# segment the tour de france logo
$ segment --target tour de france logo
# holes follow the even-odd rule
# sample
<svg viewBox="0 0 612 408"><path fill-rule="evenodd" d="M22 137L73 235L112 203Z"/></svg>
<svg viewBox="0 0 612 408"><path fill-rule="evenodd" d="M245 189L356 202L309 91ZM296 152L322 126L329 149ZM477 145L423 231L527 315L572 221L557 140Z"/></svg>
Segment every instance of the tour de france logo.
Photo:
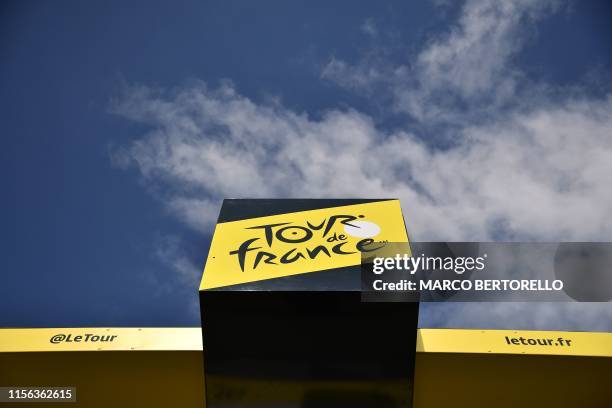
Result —
<svg viewBox="0 0 612 408"><path fill-rule="evenodd" d="M338 214L319 220L306 220L304 224L299 224L292 222L283 222L259 225L245 228L253 232L254 236L242 242L235 250L231 250L229 254L236 257L242 271L248 266L255 270L263 264L276 265L291 264L297 262L317 259L323 257L345 256L358 253L371 252L381 248L385 245L386 241L377 241L373 239L381 233L381 228L376 223L364 220L364 215L352 215Z"/></svg>

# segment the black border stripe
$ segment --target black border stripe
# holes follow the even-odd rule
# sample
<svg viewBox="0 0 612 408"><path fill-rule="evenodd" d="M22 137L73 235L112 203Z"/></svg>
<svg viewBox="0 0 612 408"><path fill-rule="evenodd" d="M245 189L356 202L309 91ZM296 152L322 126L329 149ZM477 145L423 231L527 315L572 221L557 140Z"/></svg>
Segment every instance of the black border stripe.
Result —
<svg viewBox="0 0 612 408"><path fill-rule="evenodd" d="M343 206L394 200L395 199L224 199L217 222L218 223L237 221L260 217L275 215Z"/></svg>

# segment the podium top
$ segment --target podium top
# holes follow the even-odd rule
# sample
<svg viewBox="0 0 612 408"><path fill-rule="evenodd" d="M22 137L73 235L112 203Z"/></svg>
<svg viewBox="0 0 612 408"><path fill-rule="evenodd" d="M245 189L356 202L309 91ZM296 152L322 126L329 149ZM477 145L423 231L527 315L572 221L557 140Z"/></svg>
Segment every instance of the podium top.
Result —
<svg viewBox="0 0 612 408"><path fill-rule="evenodd" d="M437 354L455 354L466 357L462 361L465 366L476 354L505 355L534 355L600 357L612 358L612 333L514 330L452 329L434 329L422 328L417 330L416 352L420 353ZM0 328L0 353L30 352L101 351L203 351L202 332L200 327L146 328L74 328Z"/></svg>
<svg viewBox="0 0 612 408"><path fill-rule="evenodd" d="M300 291L360 291L360 266L362 253L374 250L388 242L409 242L399 201L395 199L226 199L223 203L213 237L210 250L199 290Z"/></svg>

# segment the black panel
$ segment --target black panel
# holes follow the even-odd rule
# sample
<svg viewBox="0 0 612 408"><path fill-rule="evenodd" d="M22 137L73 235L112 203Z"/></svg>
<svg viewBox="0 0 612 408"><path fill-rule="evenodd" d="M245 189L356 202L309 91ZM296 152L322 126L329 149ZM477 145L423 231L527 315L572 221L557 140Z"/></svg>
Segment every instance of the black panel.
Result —
<svg viewBox="0 0 612 408"><path fill-rule="evenodd" d="M359 401L372 401L387 406L407 408L411 406L418 311L418 303L361 303L360 292L319 292L205 291L200 293L205 359L207 407L216 408L230 402L215 378L230 378L247 382L257 381L263 384L278 384L270 387L261 387L256 401L246 401L239 395L234 403L243 406L270 406L278 402L279 395L283 394L283 383L299 384L301 399L282 402L282 406L377 406L373 405L359 405ZM372 383L381 385L375 392L371 390ZM347 392L345 384L353 384Z"/></svg>
<svg viewBox="0 0 612 408"><path fill-rule="evenodd" d="M206 291L325 291L329 290L342 291L361 291L361 267L358 265L304 273L295 275L285 276L233 285L226 286L218 288L209 289Z"/></svg>
<svg viewBox="0 0 612 408"><path fill-rule="evenodd" d="M217 222L220 223L281 214L342 206L391 200L389 199L225 199L222 206L219 217Z"/></svg>
<svg viewBox="0 0 612 408"><path fill-rule="evenodd" d="M419 303L362 302L361 294L361 265L346 267L295 275L201 291L200 300L203 331L207 407L216 408L230 406L253 407L277 406L290 407L394 407L407 408L411 407ZM279 214L383 201L383 199L285 199L275 200L262 199L258 200L224 200L219 223ZM256 384L257 393L239 392L240 385ZM239 385L230 389L228 383Z"/></svg>

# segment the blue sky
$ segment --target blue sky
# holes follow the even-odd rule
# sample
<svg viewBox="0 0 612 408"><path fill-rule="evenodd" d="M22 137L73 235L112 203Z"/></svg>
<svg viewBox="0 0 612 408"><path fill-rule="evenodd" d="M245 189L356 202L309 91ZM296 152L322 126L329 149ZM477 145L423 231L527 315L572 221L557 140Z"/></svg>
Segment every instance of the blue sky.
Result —
<svg viewBox="0 0 612 408"><path fill-rule="evenodd" d="M612 9L608 1L518 1L499 4L483 0L463 2L259 2L6 2L0 9L0 128L2 132L2 284L0 288L0 326L177 326L198 324L196 288L209 243L212 225L222 197L384 196L401 198L412 236L417 239L574 240L612 240L610 173L612 169L612 25ZM512 327L609 330L612 313L608 305L573 305L553 306L498 305L490 306L427 305L420 321L425 326Z"/></svg>

